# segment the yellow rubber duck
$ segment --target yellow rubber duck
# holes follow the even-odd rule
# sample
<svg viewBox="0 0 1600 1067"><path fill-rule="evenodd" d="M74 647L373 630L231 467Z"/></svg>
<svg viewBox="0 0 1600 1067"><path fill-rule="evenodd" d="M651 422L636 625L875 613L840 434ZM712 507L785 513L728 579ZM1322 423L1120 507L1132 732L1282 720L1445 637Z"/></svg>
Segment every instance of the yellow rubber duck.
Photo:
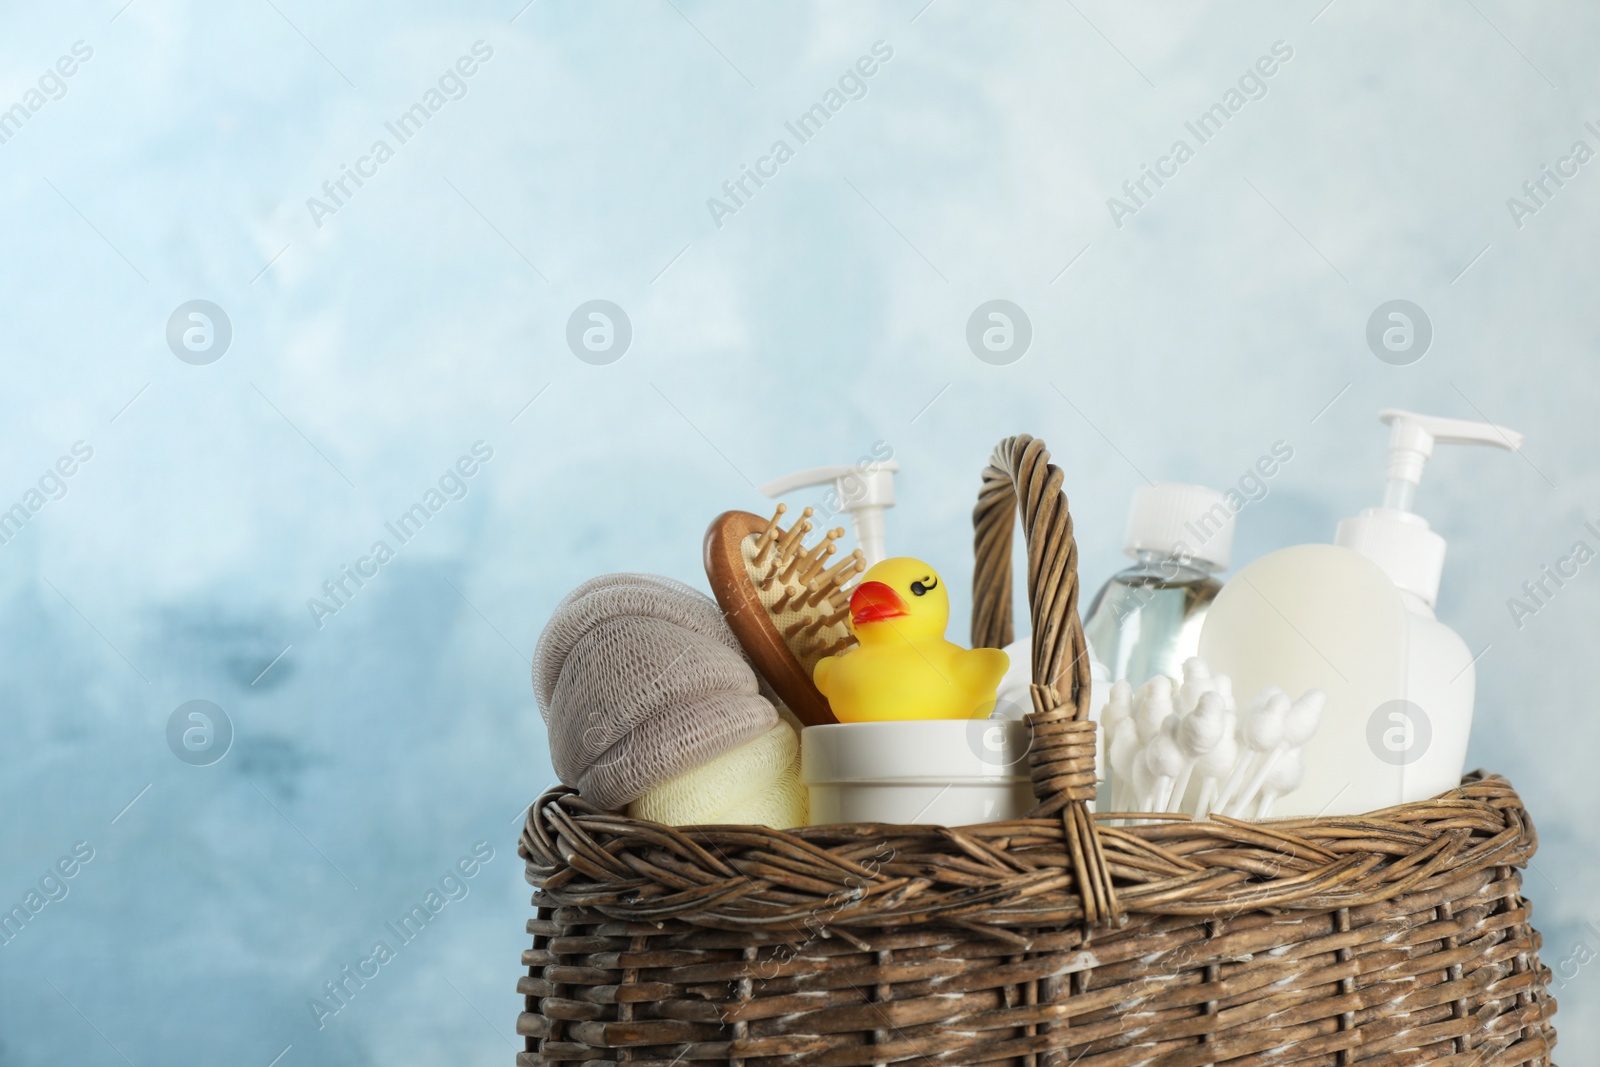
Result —
<svg viewBox="0 0 1600 1067"><path fill-rule="evenodd" d="M994 707L998 686L1009 665L1006 653L997 649L966 649L943 638L949 619L949 599L943 581L928 563L909 557L888 558L869 569L853 592L849 604L851 628L860 644L856 649L818 661L812 679L840 722L977 718L986 717Z"/></svg>

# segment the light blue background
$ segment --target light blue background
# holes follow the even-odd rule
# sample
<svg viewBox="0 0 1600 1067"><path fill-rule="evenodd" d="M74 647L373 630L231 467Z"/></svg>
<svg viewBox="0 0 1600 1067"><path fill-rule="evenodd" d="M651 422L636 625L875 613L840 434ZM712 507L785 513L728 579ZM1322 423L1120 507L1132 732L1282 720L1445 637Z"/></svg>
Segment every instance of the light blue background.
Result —
<svg viewBox="0 0 1600 1067"><path fill-rule="evenodd" d="M0 903L9 906L79 840L96 856L0 956L0 1064L247 1064L510 1063L529 895L515 851L519 811L552 777L527 665L543 620L562 593L597 572L646 569L698 582L701 531L719 510L763 505L753 486L804 465L853 461L882 439L903 463L889 541L942 567L965 614L976 476L997 439L1022 430L1044 437L1065 470L1089 587L1116 569L1126 500L1144 477L1230 485L1279 439L1295 456L1240 518L1235 564L1287 543L1319 539L1382 492L1384 405L1496 421L1528 433L1525 455L1440 450L1419 505L1451 542L1440 612L1482 656L1473 762L1510 775L1537 819L1544 847L1526 883L1551 966L1600 943L1600 783L1593 673L1600 563L1591 563L1519 631L1505 603L1600 519L1596 279L1600 163L1590 163L1519 229L1505 202L1600 120L1600 12L1586 4L1308 2L1199 5L905 3L764 6L700 2L416 4L109 0L0 9L0 108L14 103L79 39L94 56L0 151L1 508L12 504L78 439L95 455L0 553ZM427 929L319 1031L306 1004L481 839L495 857ZM1281 39L1294 57L1138 214L1115 227L1105 202ZM480 439L494 459L321 630L307 602ZM494 58L336 214L315 227L305 204L480 39ZM720 228L705 204L880 39L894 58ZM213 767L186 767L164 741L169 714L191 698L221 704L238 730L232 751ZM210 367L179 362L163 338L172 309L195 297L221 304L235 328L231 349ZM1436 331L1418 364L1386 366L1365 345L1367 316L1392 297L1420 303ZM992 297L1018 302L1035 330L1024 359L990 367L966 348L966 318ZM565 345L568 314L595 297L623 306L635 335L620 363L585 365ZM1586 966L1559 989L1563 1063L1600 1059L1600 965Z"/></svg>

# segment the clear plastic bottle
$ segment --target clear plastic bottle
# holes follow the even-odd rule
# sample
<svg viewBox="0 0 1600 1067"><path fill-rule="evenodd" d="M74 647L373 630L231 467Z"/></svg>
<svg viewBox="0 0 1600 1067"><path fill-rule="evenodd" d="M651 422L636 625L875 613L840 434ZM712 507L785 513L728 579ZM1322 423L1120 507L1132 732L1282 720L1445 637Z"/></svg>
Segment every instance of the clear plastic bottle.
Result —
<svg viewBox="0 0 1600 1067"><path fill-rule="evenodd" d="M1183 661L1197 654L1204 616L1223 585L1216 575L1226 568L1230 556L1235 514L1222 493L1200 486L1160 483L1138 489L1131 506L1123 550L1137 562L1109 579L1091 602L1084 629L1096 659L1105 665L1113 681L1126 680L1136 686L1159 673L1181 679Z"/></svg>

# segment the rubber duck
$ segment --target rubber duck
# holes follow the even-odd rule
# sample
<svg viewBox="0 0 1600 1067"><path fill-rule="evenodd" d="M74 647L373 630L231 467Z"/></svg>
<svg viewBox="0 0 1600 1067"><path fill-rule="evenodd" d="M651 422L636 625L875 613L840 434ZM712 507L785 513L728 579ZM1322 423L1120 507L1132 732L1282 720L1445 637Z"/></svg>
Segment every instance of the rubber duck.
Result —
<svg viewBox="0 0 1600 1067"><path fill-rule="evenodd" d="M880 562L867 570L849 598L850 626L859 643L853 650L821 659L813 671L813 681L840 722L977 718L986 717L995 705L998 686L1009 665L1006 653L997 649L966 649L943 638L949 620L949 601L945 583L930 565L912 557L895 557Z"/></svg>

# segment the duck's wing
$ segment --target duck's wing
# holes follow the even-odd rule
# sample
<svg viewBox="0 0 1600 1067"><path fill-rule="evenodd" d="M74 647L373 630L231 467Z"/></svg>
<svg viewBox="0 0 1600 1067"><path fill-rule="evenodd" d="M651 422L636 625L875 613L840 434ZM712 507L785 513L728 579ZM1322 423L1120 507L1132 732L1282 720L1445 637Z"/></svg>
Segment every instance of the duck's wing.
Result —
<svg viewBox="0 0 1600 1067"><path fill-rule="evenodd" d="M996 689L1009 667L1009 656L1003 650L987 648L963 650L957 658L957 668L972 686L983 689Z"/></svg>
<svg viewBox="0 0 1600 1067"><path fill-rule="evenodd" d="M836 656L827 656L818 661L813 671L813 682L818 690L826 697L828 693L828 679L831 674L836 661Z"/></svg>

